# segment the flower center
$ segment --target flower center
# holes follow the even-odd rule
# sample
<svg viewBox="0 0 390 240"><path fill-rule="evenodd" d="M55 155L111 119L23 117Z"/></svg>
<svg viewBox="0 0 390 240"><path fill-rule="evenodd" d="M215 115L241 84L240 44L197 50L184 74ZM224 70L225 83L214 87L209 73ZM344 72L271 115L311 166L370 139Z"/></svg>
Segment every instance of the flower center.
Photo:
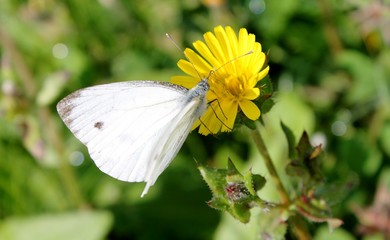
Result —
<svg viewBox="0 0 390 240"><path fill-rule="evenodd" d="M210 88L218 97L219 98L230 99L230 101L239 101L242 97L245 91L247 85L246 82L246 75L242 74L238 76L230 74L226 74L222 75L218 75L214 78L210 79Z"/></svg>
<svg viewBox="0 0 390 240"><path fill-rule="evenodd" d="M245 85L243 80L243 76L239 76L239 77L231 75L230 75L226 78L225 79L225 86L228 92L236 98L240 98L240 97L244 91Z"/></svg>

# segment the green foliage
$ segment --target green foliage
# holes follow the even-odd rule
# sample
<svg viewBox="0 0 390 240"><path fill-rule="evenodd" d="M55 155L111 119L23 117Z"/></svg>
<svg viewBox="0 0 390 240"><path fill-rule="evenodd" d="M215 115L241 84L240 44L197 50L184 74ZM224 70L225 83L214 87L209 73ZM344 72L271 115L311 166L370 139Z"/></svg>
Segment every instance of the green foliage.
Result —
<svg viewBox="0 0 390 240"><path fill-rule="evenodd" d="M244 175L240 174L231 160L228 160L227 169L218 169L206 167L201 165L199 169L204 179L209 186L213 195L213 199L208 203L212 207L229 213L236 219L244 223L250 222L250 209L256 207L260 208L263 212L270 212L268 216L264 218L268 221L260 221L259 235L272 236L277 239L281 239L284 235L285 231L285 224L280 224L288 219L291 222L300 221L296 215L298 214L313 222L327 222L331 230L340 226L344 221L332 217L332 212L329 203L326 199L325 189L331 187L331 185L324 184L319 162L319 157L321 152L321 145L314 147L311 146L307 133L303 132L302 137L295 147L295 138L292 132L283 122L281 125L288 142L289 148L290 163L286 166L286 173L292 177L298 179L298 184L291 190L295 191L289 196L285 196L281 205L267 202L259 198L257 191L261 190L265 184L265 180L262 176L249 172ZM255 141L259 148L259 151L263 153L263 157L267 158L264 153L266 151L261 145L261 139ZM278 178L271 168L266 164L272 178ZM344 195L340 194L336 197L340 198Z"/></svg>
<svg viewBox="0 0 390 240"><path fill-rule="evenodd" d="M164 1L79 1L30 0L26 1L0 1L0 239L22 239L25 233L32 238L60 238L105 239L216 239L256 239L260 233L263 238L281 239L292 234L290 217L303 216L314 239L387 239L390 233L377 219L388 219L388 187L390 148L390 70L389 14L388 1L304 1L286 0L220 1L222 5L211 6L213 1L176 0ZM138 198L144 184L129 184L114 180L99 171L89 158L86 149L73 137L60 120L55 109L56 102L70 92L90 85L135 79L152 79L166 81L179 72L175 63L183 56L165 36L168 31L181 46L186 47L217 25L231 25L236 29L246 27L269 53L270 76L258 83L262 93L257 102L261 108L262 135L282 181L290 195L292 208L280 211L278 202L267 212L257 212L247 204L254 200L259 204L279 199L275 185L245 130L206 138L193 134L174 161L144 199ZM213 195L213 207L226 209L231 215L223 215L204 204L211 196L193 160L194 155L207 176L216 175L217 196ZM244 198L228 197L225 190L228 183L243 193ZM346 223L331 234L328 227L317 222L335 223L335 217ZM252 169L242 175L229 163L227 168L225 161L231 155L239 169ZM232 219L231 214L248 224L244 225ZM50 231L40 232L41 227L49 225ZM239 122L255 130L253 123ZM320 143L323 154L317 158ZM262 175L268 180L264 186Z"/></svg>
<svg viewBox="0 0 390 240"><path fill-rule="evenodd" d="M103 239L107 234L112 224L112 215L108 212L85 212L64 213L56 215L49 215L49 214L24 218L26 217L13 217L8 219L0 225L0 237L3 239L16 239L21 240L26 239L39 239L46 240L57 239L62 240L75 239L73 240L81 239Z"/></svg>

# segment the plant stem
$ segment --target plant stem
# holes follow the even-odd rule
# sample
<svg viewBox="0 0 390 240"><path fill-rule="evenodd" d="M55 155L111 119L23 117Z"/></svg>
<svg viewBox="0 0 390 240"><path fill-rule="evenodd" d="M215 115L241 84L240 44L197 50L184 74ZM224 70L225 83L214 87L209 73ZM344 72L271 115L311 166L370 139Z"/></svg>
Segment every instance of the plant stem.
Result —
<svg viewBox="0 0 390 240"><path fill-rule="evenodd" d="M64 150L60 138L53 119L54 119L48 107L38 106L38 116L34 116L41 122L42 131L49 146L51 143L60 158L61 170L61 179L66 189L66 193L69 197L72 207L80 208L84 207L84 200L73 170L64 157ZM15 70L21 81L24 88L22 92L25 93L25 101L29 103L29 108L35 107L34 103L36 102L37 89L36 82L31 71L25 61L22 54L15 45L13 40L7 33L6 29L0 27L0 42L3 46L11 60Z"/></svg>
<svg viewBox="0 0 390 240"><path fill-rule="evenodd" d="M295 235L297 239L304 240L308 240L312 239L312 238L309 233L304 221L303 222L302 216L298 215L297 215L290 217L290 218L288 222L290 223L291 232Z"/></svg>
<svg viewBox="0 0 390 240"><path fill-rule="evenodd" d="M332 10L329 1L325 0L317 0L317 2L319 6L319 10L320 10L322 14L324 30L325 36L331 51L333 57L336 57L343 49L343 45L338 33L337 28L334 22L334 16L332 16Z"/></svg>
<svg viewBox="0 0 390 240"><path fill-rule="evenodd" d="M32 73L24 60L23 56L17 48L14 43L12 38L8 35L6 29L0 27L0 45L4 46L5 53L11 60L14 67L16 73L19 77L22 82L22 86L24 86L24 91L28 99L33 99L35 96L37 88Z"/></svg>
<svg viewBox="0 0 390 240"><path fill-rule="evenodd" d="M271 177L276 185L278 191L281 198L281 204L286 206L290 205L290 200L287 192L284 186L283 185L274 165L267 149L260 133L260 130L258 124L256 124L256 130L251 131L251 134L258 149L263 158L268 171L270 173Z"/></svg>
<svg viewBox="0 0 390 240"><path fill-rule="evenodd" d="M283 184L282 183L280 178L273 163L260 132L259 124L256 124L256 129L251 131L252 138L253 138L258 149L263 158L266 165L267 169L271 176L277 188L281 198L281 204L286 208L290 207L291 202L288 194ZM295 215L290 218L289 221L291 227L291 231L297 239L302 240L308 240L312 239L306 226L301 216Z"/></svg>
<svg viewBox="0 0 390 240"><path fill-rule="evenodd" d="M60 175L65 188L70 200L72 207L79 208L83 208L86 206L80 189L76 179L76 177L72 168L67 161L65 157L65 152L58 133L59 132L53 119L54 118L51 113L47 107L40 108L39 115L40 119L45 126L45 131L48 142L50 142L57 153L59 157L60 163Z"/></svg>

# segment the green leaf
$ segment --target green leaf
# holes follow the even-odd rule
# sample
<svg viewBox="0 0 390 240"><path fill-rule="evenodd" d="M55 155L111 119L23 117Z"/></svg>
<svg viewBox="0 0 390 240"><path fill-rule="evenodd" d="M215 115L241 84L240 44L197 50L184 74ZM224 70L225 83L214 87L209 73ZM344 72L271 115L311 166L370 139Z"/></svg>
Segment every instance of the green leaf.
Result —
<svg viewBox="0 0 390 240"><path fill-rule="evenodd" d="M274 100L271 98L269 98L265 100L264 101L261 106L260 109L262 115L263 115L269 112L271 109L275 104Z"/></svg>
<svg viewBox="0 0 390 240"><path fill-rule="evenodd" d="M342 179L336 180L329 182L323 183L316 186L315 191L316 198L320 198L325 200L329 205L333 205L341 202L345 200L358 185L359 181L359 177L355 172L350 174L345 174Z"/></svg>
<svg viewBox="0 0 390 240"><path fill-rule="evenodd" d="M324 222L328 223L330 231L333 231L333 229L337 228L343 224L342 220L335 218L333 218L331 213L330 208L324 200L320 199L313 198L309 195L305 195L307 196L302 196L293 203L297 210L297 212L309 220L315 222Z"/></svg>
<svg viewBox="0 0 390 240"><path fill-rule="evenodd" d="M257 87L259 87L261 91L260 93L260 97L259 99L263 102L271 97L273 94L274 93L273 84L269 75L265 77L265 78L258 82Z"/></svg>
<svg viewBox="0 0 390 240"><path fill-rule="evenodd" d="M240 122L249 128L249 129L254 130L256 129L256 126L254 121L249 119L242 115L244 114L240 113L239 116L240 116L239 121ZM236 127L236 124L235 125Z"/></svg>
<svg viewBox="0 0 390 240"><path fill-rule="evenodd" d="M38 92L37 99L37 104L41 106L45 106L51 104L56 99L57 99L61 91L64 87L66 82L70 76L68 73L64 72L57 72L53 74L52 74L45 79L43 85L42 89Z"/></svg>
<svg viewBox="0 0 390 240"><path fill-rule="evenodd" d="M341 228L335 229L336 230L332 232L325 226L321 226L316 232L314 238L316 240L327 240L331 239L342 240L355 240L356 238L349 232Z"/></svg>
<svg viewBox="0 0 390 240"><path fill-rule="evenodd" d="M337 218L333 218L331 210L324 196L319 195L321 190L323 194L327 190L325 184L322 184L323 178L320 168L318 158L322 150L320 146L312 147L310 143L309 138L306 132L303 133L295 150L297 156L287 165L286 170L287 174L297 177L300 181L299 188L297 192L300 196L294 201L293 205L298 213L311 221L318 222L327 222L330 229L338 228L343 222ZM282 124L282 128L289 140L290 150L291 152L291 145L293 141L293 136L290 130Z"/></svg>
<svg viewBox="0 0 390 240"><path fill-rule="evenodd" d="M295 147L295 137L293 133L289 127L282 122L281 121L281 126L284 133L286 137L288 144L288 155L290 159L292 159L296 158L297 155Z"/></svg>
<svg viewBox="0 0 390 240"><path fill-rule="evenodd" d="M286 229L287 231L287 225L284 219L282 219L280 210L275 209L270 211L260 213L258 218L259 223L258 226L260 239L267 239L280 240L285 239Z"/></svg>
<svg viewBox="0 0 390 240"><path fill-rule="evenodd" d="M390 156L390 121L386 121L380 134L380 142L382 146L384 151L389 158Z"/></svg>
<svg viewBox="0 0 390 240"><path fill-rule="evenodd" d="M350 170L362 175L368 176L372 176L377 173L378 169L380 168L381 164L383 158L379 149L375 146L370 143L367 137L365 130L357 130L353 136L346 138L340 139L337 147L338 157L347 163ZM358 162L360 164L355 164Z"/></svg>
<svg viewBox="0 0 390 240"><path fill-rule="evenodd" d="M384 80L380 70L372 60L370 57L363 53L353 50L348 51L344 50L338 56L336 60L336 64L345 69L351 76L353 80L347 95L347 101L352 104L363 103L367 101L373 97L377 95L377 90L380 86L380 82Z"/></svg>
<svg viewBox="0 0 390 240"><path fill-rule="evenodd" d="M318 159L318 157L322 150L321 146L313 147L311 145L307 133L304 131L300 140L296 148L297 157L288 164L286 168L286 173L292 176L299 177L302 181L305 189L310 189L314 184L318 183L323 180L323 177L320 170Z"/></svg>
<svg viewBox="0 0 390 240"><path fill-rule="evenodd" d="M265 78L258 82L257 86L260 90L260 97L259 97L254 101L256 105L260 108L261 114L264 114L270 111L274 104L274 102L271 97L273 96L274 91L273 86L271 80L269 76L266 76Z"/></svg>
<svg viewBox="0 0 390 240"><path fill-rule="evenodd" d="M96 240L103 239L107 236L112 224L112 215L109 213L104 211L94 212L84 211L86 212L78 212L58 214L57 215L49 214L31 217L15 217L9 218L2 222L0 226L0 239L19 240L39 239L42 240L50 240L54 239L59 240L66 240L70 239L75 240Z"/></svg>

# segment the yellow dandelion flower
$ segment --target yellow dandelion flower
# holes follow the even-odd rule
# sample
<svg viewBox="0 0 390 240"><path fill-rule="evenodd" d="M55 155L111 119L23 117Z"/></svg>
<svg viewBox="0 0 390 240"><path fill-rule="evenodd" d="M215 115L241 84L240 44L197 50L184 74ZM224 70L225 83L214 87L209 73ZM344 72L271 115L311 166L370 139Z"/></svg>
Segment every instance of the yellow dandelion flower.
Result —
<svg viewBox="0 0 390 240"><path fill-rule="evenodd" d="M255 35L249 34L245 28L240 29L238 36L231 27L225 27L219 26L214 29L214 33L208 32L204 34L204 38L205 42L199 41L194 42L193 45L197 52L187 48L185 54L188 60L181 59L178 63L179 68L189 76L175 76L170 80L174 83L189 88L193 87L203 78L209 77L208 81L210 88L206 96L209 105L206 111L194 125L193 129L199 127L199 133L206 135L221 132L232 131L238 112L241 111L249 120L257 120L260 116L260 111L257 105L252 101L260 96L260 89L255 85L268 74L269 67L265 66L266 60L266 56L262 51L261 44L255 41Z"/></svg>

